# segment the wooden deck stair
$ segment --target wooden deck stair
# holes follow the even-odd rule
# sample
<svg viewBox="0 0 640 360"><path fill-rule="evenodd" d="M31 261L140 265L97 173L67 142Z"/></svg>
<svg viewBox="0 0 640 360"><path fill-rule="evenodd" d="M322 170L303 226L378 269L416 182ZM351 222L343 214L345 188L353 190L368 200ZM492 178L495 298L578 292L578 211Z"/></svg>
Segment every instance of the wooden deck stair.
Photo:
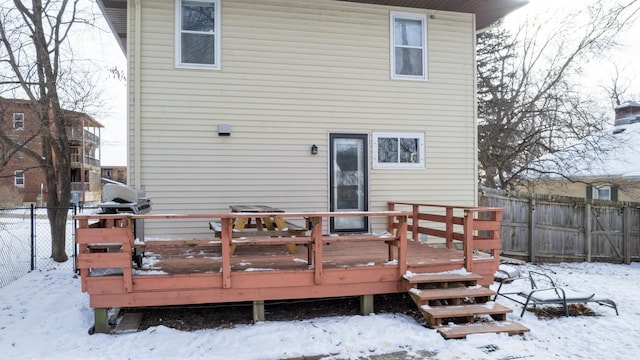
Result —
<svg viewBox="0 0 640 360"><path fill-rule="evenodd" d="M420 310L430 327L436 329L444 338L463 338L470 334L487 333L506 333L510 335L521 334L530 330L517 322L506 321L506 314L511 313L512 309L489 300L496 292L488 288L477 285L482 276L471 273L440 273L438 274L421 274L403 277L404 284L413 300Z"/></svg>

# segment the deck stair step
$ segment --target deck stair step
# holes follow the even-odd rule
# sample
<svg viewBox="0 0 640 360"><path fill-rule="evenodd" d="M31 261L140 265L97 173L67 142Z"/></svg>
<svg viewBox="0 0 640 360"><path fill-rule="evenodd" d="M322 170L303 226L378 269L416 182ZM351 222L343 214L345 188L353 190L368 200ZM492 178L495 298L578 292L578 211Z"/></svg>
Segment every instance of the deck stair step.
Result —
<svg viewBox="0 0 640 360"><path fill-rule="evenodd" d="M497 293L489 288L476 285L483 277L474 273L456 272L449 273L404 275L403 282L414 302L419 308L430 327L436 329L444 338L463 338L470 334L487 333L507 333L511 335L526 333L529 329L518 323L506 320L506 315L512 312L512 309L489 300Z"/></svg>
<svg viewBox="0 0 640 360"><path fill-rule="evenodd" d="M461 319L461 321L472 321L478 316L483 316L487 315L496 320L506 320L506 314L511 313L512 309L497 303L491 302L481 304L469 304L449 306L432 306L424 305L420 307L420 310L431 327L439 327L444 319L456 320Z"/></svg>
<svg viewBox="0 0 640 360"><path fill-rule="evenodd" d="M438 273L436 274L416 274L409 276L405 275L404 280L410 284L444 284L459 283L467 285L475 285L477 281L482 279L483 277L480 275L472 273Z"/></svg>
<svg viewBox="0 0 640 360"><path fill-rule="evenodd" d="M476 286L457 287L432 289L410 289L409 293L411 294L415 301L419 301L421 305L425 305L428 301L443 300L452 300L470 298L485 298L485 303L490 297L495 296L496 292L488 288L476 285Z"/></svg>
<svg viewBox="0 0 640 360"><path fill-rule="evenodd" d="M512 335L522 334L531 330L519 323L511 321L501 321L499 322L482 322L466 324L455 324L439 327L437 330L444 338L449 339L463 338L468 335L486 333L505 333Z"/></svg>

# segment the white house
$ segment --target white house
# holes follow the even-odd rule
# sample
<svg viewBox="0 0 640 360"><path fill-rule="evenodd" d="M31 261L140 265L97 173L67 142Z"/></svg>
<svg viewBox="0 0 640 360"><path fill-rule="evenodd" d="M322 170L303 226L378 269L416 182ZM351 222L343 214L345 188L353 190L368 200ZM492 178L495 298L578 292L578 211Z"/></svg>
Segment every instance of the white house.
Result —
<svg viewBox="0 0 640 360"><path fill-rule="evenodd" d="M337 1L324 0L98 0L128 59L128 88L129 184L143 189L154 202L154 213L196 213L227 212L230 204L264 204L290 211L384 210L388 201L405 201L475 206L477 200L476 131L476 85L475 32L486 27L528 2L524 0L386 0ZM327 231L368 231L373 227L365 219L355 218L349 222L327 224ZM166 228L146 228L146 235L160 236L197 231L174 223Z"/></svg>

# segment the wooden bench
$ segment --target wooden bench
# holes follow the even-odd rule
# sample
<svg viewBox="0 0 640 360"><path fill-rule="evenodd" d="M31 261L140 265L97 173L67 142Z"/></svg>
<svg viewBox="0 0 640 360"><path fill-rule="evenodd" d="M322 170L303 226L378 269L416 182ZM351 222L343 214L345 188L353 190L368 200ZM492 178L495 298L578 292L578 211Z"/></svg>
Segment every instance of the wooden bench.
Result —
<svg viewBox="0 0 640 360"><path fill-rule="evenodd" d="M307 234L305 228L287 221L285 221L286 228L267 230L262 229L259 224L247 224L243 230L232 230L232 239L231 253L234 253L236 246L241 245L286 245L288 253L297 254L297 244L308 244L312 240L300 240ZM220 220L214 220L209 222L209 228L214 231L214 237L220 239L222 234L222 226Z"/></svg>
<svg viewBox="0 0 640 360"><path fill-rule="evenodd" d="M284 237L297 236L305 236L307 229L303 227L285 220L286 225L286 229L280 230L270 230L260 229L257 224L252 223L245 226L246 230L233 230L232 237L234 238L260 236ZM221 238L222 226L220 220L214 220L209 222L209 228L213 231L216 238Z"/></svg>

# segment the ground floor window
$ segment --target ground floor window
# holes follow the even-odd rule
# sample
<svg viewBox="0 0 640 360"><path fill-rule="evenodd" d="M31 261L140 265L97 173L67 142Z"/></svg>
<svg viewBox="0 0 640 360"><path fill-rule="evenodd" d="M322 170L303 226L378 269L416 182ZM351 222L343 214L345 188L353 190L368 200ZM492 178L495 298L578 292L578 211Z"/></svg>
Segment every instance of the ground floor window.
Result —
<svg viewBox="0 0 640 360"><path fill-rule="evenodd" d="M605 200L618 201L618 185L604 185L600 186L592 185L588 185L587 188L587 199Z"/></svg>
<svg viewBox="0 0 640 360"><path fill-rule="evenodd" d="M420 133L373 133L373 167L381 169L417 169L425 167L424 140L424 134Z"/></svg>

